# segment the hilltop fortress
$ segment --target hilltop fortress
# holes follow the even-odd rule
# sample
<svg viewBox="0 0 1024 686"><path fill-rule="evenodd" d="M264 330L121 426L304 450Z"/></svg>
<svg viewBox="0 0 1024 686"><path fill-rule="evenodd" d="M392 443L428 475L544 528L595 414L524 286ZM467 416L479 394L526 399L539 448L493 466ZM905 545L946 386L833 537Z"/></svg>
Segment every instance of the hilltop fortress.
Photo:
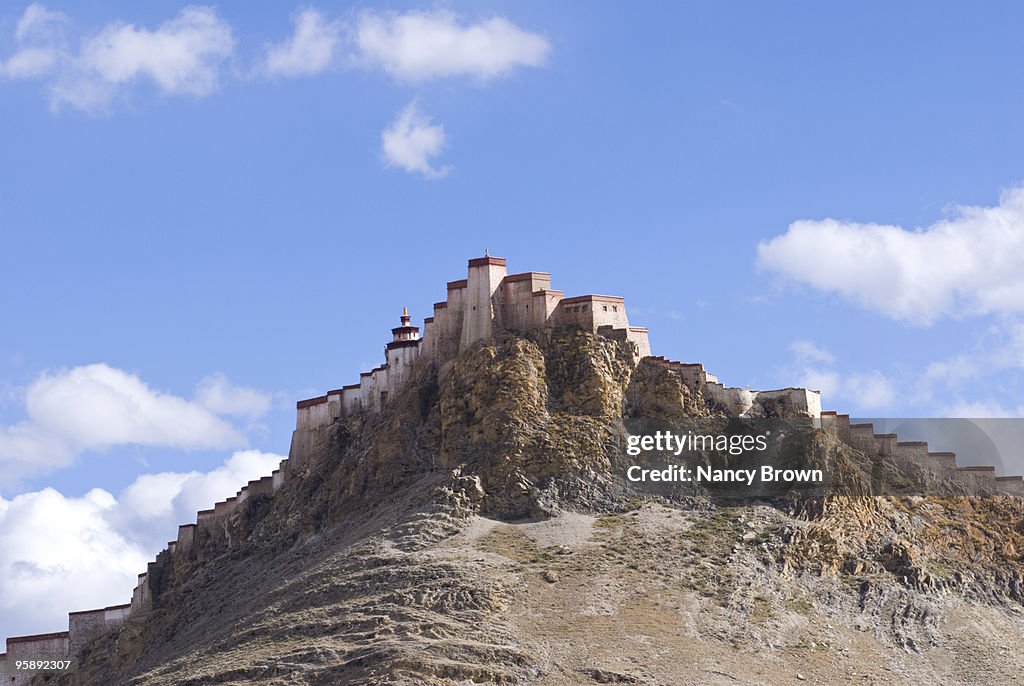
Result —
<svg viewBox="0 0 1024 686"><path fill-rule="evenodd" d="M485 256L469 260L467 278L447 283L447 299L433 305L433 314L424 320L422 336L419 327L411 326L408 312L403 312L400 326L392 329L393 340L386 345L384 364L360 375L359 382L298 403L297 431L310 430L329 423L342 414L356 410L380 408L390 395L401 388L413 363L420 359L440 366L478 341L491 339L501 332L525 333L546 327L578 327L593 333L634 343L638 358L651 355L647 328L629 326L623 297L589 294L565 299L563 291L551 290L551 274L543 272L506 273L506 259Z"/></svg>
<svg viewBox="0 0 1024 686"><path fill-rule="evenodd" d="M478 344L509 335L534 333L546 329L576 329L621 342L632 354L635 365L647 365L678 379L722 413L734 416L806 417L869 454L883 456L962 483L971 493L1024 495L1024 483L1020 476L997 477L993 467L957 467L954 454L930 452L926 443L898 441L894 434L875 435L870 424L850 424L848 415L822 411L818 391L796 388L761 391L726 387L699 363L683 363L652 355L647 328L630 325L623 297L590 294L571 297L551 288L551 275L544 272L507 273L505 259L487 255L469 260L467 278L448 282L446 300L435 303L421 330L404 310L385 348L385 363L360 375L359 381L297 403L297 419L288 458L270 475L249 482L232 497L198 513L196 522L180 525L177 535L139 577L129 604L69 613L68 631L6 639L7 652L0 654L0 678L4 684L28 684L34 672L15 669L15 661L75 659L90 639L119 629L126 622L144 622L154 607L154 584L173 560L202 561L202 544L226 532L229 521L243 512L247 502L270 498L294 475L325 430L340 419L353 414L380 412L422 365L432 365L442 377L458 354Z"/></svg>
<svg viewBox="0 0 1024 686"><path fill-rule="evenodd" d="M679 372L692 388L702 388L713 401L735 415L764 413L767 405L784 407L783 414L815 418L821 415L820 392L794 388L761 392L722 386L715 375L706 372L701 364L685 364L652 356L647 327L630 326L623 297L591 294L566 298L561 290L551 290L551 275L546 272L507 273L505 258L486 256L469 260L467 278L447 283L447 299L433 304L433 315L424 320L422 338L405 310L401 317L401 325L392 330L393 340L387 344L383 365L361 374L359 381L297 403L297 424L291 452L301 454L311 434L349 412L378 409L386 403L389 395L400 390L417 360L443 368L454 357L479 341L491 340L505 333L523 334L546 328L575 328L633 345L635 360L645 359Z"/></svg>

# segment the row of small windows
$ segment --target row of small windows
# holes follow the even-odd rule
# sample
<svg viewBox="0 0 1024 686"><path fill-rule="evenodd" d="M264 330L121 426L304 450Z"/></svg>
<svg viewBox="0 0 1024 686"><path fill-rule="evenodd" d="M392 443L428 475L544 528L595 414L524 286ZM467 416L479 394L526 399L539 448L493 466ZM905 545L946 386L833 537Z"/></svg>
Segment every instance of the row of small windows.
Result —
<svg viewBox="0 0 1024 686"><path fill-rule="evenodd" d="M574 312L583 312L587 311L588 307L587 305L581 305L577 306L570 306L566 308L566 311L571 313ZM609 306L607 305L602 305L603 311L608 312ZM617 312L617 306L612 305L611 307L613 312Z"/></svg>

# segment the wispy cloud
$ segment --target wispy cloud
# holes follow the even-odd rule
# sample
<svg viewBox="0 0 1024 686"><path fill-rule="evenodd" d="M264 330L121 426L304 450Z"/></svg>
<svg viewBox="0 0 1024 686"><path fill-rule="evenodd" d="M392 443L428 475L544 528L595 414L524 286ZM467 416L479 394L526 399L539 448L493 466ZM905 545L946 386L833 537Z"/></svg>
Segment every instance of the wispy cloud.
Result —
<svg viewBox="0 0 1024 686"><path fill-rule="evenodd" d="M16 52L6 60L0 63L0 76L12 79L31 79L42 78L56 69L67 48L66 29L70 22L68 17L62 13L48 10L39 4L31 4L23 13L16 26L15 35Z"/></svg>
<svg viewBox="0 0 1024 686"><path fill-rule="evenodd" d="M204 407L217 414L243 417L250 419L256 419L266 414L271 408L271 393L264 391L234 384L221 372L202 379L196 389L196 400Z"/></svg>
<svg viewBox="0 0 1024 686"><path fill-rule="evenodd" d="M417 173L426 178L436 179L444 176L451 170L450 166L436 167L432 162L446 147L446 136L443 126L431 124L430 118L422 114L418 109L417 102L413 101L400 111L394 120L381 132L381 149L386 165L398 167L410 173Z"/></svg>
<svg viewBox="0 0 1024 686"><path fill-rule="evenodd" d="M122 97L134 86L147 82L164 95L203 97L217 90L223 65L233 55L235 43L231 27L210 7L190 6L180 11L177 16L153 30L120 21L109 23L97 32L80 36L77 49L72 49L69 37L71 22L65 15L34 4L25 9L14 35L18 50L1 65L0 74L11 79L36 79L44 81L54 110L66 106L88 112L105 111L117 98Z"/></svg>
<svg viewBox="0 0 1024 686"><path fill-rule="evenodd" d="M293 34L286 42L271 45L267 48L263 70L267 75L277 77L295 77L315 75L328 69L336 60L341 44L343 24L340 20L330 20L317 10L310 8L297 13L293 20L295 26Z"/></svg>
<svg viewBox="0 0 1024 686"><path fill-rule="evenodd" d="M836 407L836 403L847 403L857 410L884 410L894 408L898 399L894 382L885 374L878 370L841 372L836 365L836 356L829 351L810 341L800 339L792 342L789 347L793 360L785 371L788 376L795 378L799 386L821 391L823 401L829 407Z"/></svg>
<svg viewBox="0 0 1024 686"><path fill-rule="evenodd" d="M790 345L790 350L799 362L824 362L829 363L833 362L835 358L833 354L809 341L805 340L795 340Z"/></svg>

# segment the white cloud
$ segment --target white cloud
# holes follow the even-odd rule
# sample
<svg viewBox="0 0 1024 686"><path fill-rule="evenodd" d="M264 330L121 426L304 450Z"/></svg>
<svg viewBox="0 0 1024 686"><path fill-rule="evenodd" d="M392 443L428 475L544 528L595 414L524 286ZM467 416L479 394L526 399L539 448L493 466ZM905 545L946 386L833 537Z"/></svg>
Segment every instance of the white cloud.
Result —
<svg viewBox="0 0 1024 686"><path fill-rule="evenodd" d="M246 438L235 426L220 415L233 415L254 419L266 412L270 404L269 393L234 385L220 373L204 379L197 388L197 400L191 400L152 389L136 375L102 364L93 364L43 374L25 389L24 398L27 420L0 429L0 486L6 486L33 473L70 464L79 453L90 450L101 450L120 445L130 445L192 449L232 448L244 445Z"/></svg>
<svg viewBox="0 0 1024 686"><path fill-rule="evenodd" d="M67 465L73 461L77 451L63 436L52 435L43 428L29 421L25 421L9 426L0 426L0 491L32 474Z"/></svg>
<svg viewBox="0 0 1024 686"><path fill-rule="evenodd" d="M1006 406L997 401L991 400L982 400L980 401L958 401L944 407L937 415L944 417L981 419L1002 418L1017 418L1024 417L1024 405L1019 405L1015 408Z"/></svg>
<svg viewBox="0 0 1024 686"><path fill-rule="evenodd" d="M892 408L897 398L897 394L890 380L879 371L872 371L867 373L857 373L849 375L846 379L843 389L845 396L852 398L859 408L867 410L876 410Z"/></svg>
<svg viewBox="0 0 1024 686"><path fill-rule="evenodd" d="M967 314L1016 313L1024 311L1024 186L1003 192L997 207L957 206L951 218L912 232L899 226L846 222L833 219L797 221L790 225L786 233L758 245L758 262L761 267L817 289L838 294L862 306L899 320L928 324L942 317Z"/></svg>
<svg viewBox="0 0 1024 686"><path fill-rule="evenodd" d="M341 39L342 25L339 21L329 21L319 12L314 9L305 9L294 17L295 30L291 38L285 43L268 46L265 62L264 71L271 76L290 77L312 75L325 71L333 62Z"/></svg>
<svg viewBox="0 0 1024 686"><path fill-rule="evenodd" d="M12 79L32 79L41 77L53 70L59 58L59 53L55 50L44 48L24 48L13 55L0 66L0 74Z"/></svg>
<svg viewBox="0 0 1024 686"><path fill-rule="evenodd" d="M796 357L799 361L826 362L830 363L834 361L834 355L809 341L803 340L796 340L791 343L790 350Z"/></svg>
<svg viewBox="0 0 1024 686"><path fill-rule="evenodd" d="M201 405L176 396L155 391L136 376L104 364L92 364L43 375L27 389L26 408L34 423L84 449L103 449L113 445L128 444L190 448L221 448L239 444L245 440L235 428Z"/></svg>
<svg viewBox="0 0 1024 686"><path fill-rule="evenodd" d="M266 414L271 406L271 394L257 389L232 384L225 375L219 373L204 378L198 385L196 389L196 398L201 405L218 414L236 416L252 419L256 419Z"/></svg>
<svg viewBox="0 0 1024 686"><path fill-rule="evenodd" d="M31 5L22 16L16 31L16 41L20 49L3 64L2 74L10 78L41 78L46 80L53 107L69 106L88 112L102 111L129 87L140 82L149 82L165 95L207 96L218 88L221 65L233 55L234 43L231 27L209 7L189 6L154 30L119 21L108 24L97 33L84 36L76 53L69 49L63 31L68 19L59 13L50 11L39 5Z"/></svg>
<svg viewBox="0 0 1024 686"><path fill-rule="evenodd" d="M235 494L247 481L270 474L284 456L245 450L232 455L223 465L209 472L169 473L141 475L116 498L102 489L94 489L81 497L68 497L51 488L19 495L9 500L0 497L0 637L61 630L67 626L67 612L129 602L137 577L167 541L176 538L178 524L195 522L196 512Z"/></svg>
<svg viewBox="0 0 1024 686"><path fill-rule="evenodd" d="M470 76L485 80L505 75L517 67L535 67L543 65L550 51L550 45L544 37L524 30L502 17L496 17L474 24L461 23L453 13L445 11L382 14L367 12L360 15L355 31L355 40L358 51L358 61L381 68L393 76L406 81L420 81L437 77Z"/></svg>
<svg viewBox="0 0 1024 686"><path fill-rule="evenodd" d="M1005 319L977 332L975 341L967 350L943 359L933 361L927 364L916 385L915 392L922 402L933 402L939 405L939 413L944 416L987 417L1022 416L1022 405L1015 409L1002 406L1005 401L989 400L966 400L964 396L982 396L996 391L1005 398L1019 396L1019 369L1024 369L1024 323Z"/></svg>
<svg viewBox="0 0 1024 686"><path fill-rule="evenodd" d="M446 136L442 125L431 125L430 120L418 111L417 104L414 100L407 105L381 134L382 150L387 166L396 166L406 171L418 173L427 178L441 178L450 171L450 166L434 167L430 161L444 150L446 142Z"/></svg>
<svg viewBox="0 0 1024 686"><path fill-rule="evenodd" d="M18 22L15 33L15 43L18 50L5 61L0 62L0 76L12 79L34 79L43 77L54 70L66 52L66 40L65 31L69 20L63 13L48 10L39 4L31 4L24 12Z"/></svg>
<svg viewBox="0 0 1024 686"><path fill-rule="evenodd" d="M800 387L820 391L823 400L833 401L840 392L841 384L841 379L838 373L833 370L805 366L797 372L797 385Z"/></svg>
<svg viewBox="0 0 1024 686"><path fill-rule="evenodd" d="M1024 323L1019 322L1002 322L988 328L969 352L964 352L946 359L932 362L927 366L924 378L925 382L943 382L953 385L984 376L1003 372L1009 369L1024 369Z"/></svg>
<svg viewBox="0 0 1024 686"><path fill-rule="evenodd" d="M105 491L96 488L80 498L67 498L50 487L41 491L19 495L11 500L0 499L0 630L10 636L66 629L68 610L90 609L128 601L138 573L143 572L149 555L110 527L106 515L117 506L114 498Z"/></svg>
<svg viewBox="0 0 1024 686"><path fill-rule="evenodd" d="M835 368L836 357L830 352L808 340L794 340L789 347L794 362L784 371L789 375L796 377L798 386L820 391L826 406L835 407L835 403L848 403L856 410L882 410L892 408L898 399L894 385L890 379L880 371L842 373Z"/></svg>
<svg viewBox="0 0 1024 686"><path fill-rule="evenodd" d="M62 29L69 21L68 17L59 11L51 11L36 2L27 7L16 25L15 39L19 41L24 41L36 39L58 40L62 35Z"/></svg>

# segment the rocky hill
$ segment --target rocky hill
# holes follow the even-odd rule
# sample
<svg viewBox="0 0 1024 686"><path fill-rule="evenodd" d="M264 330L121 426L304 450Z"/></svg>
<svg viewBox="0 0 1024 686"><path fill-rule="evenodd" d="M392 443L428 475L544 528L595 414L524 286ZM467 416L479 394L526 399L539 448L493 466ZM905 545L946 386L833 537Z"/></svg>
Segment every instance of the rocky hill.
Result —
<svg viewBox="0 0 1024 686"><path fill-rule="evenodd" d="M200 529L190 554L162 554L150 570L151 610L85 645L74 674L36 678L38 684L569 684L904 683L1010 683L1024 669L1024 505L1019 497L976 492L941 478L929 496L879 488L879 470L897 473L900 466L834 427L801 435L800 448L830 468L844 488L821 493L745 499L692 490L638 488L626 480L623 437L637 422L666 427L728 420L728 412L671 365L638 359L633 345L578 330L546 331L476 344L445 365L419 364L403 393L394 395L380 412L349 414L328 427L278 491L250 497L214 528Z"/></svg>

